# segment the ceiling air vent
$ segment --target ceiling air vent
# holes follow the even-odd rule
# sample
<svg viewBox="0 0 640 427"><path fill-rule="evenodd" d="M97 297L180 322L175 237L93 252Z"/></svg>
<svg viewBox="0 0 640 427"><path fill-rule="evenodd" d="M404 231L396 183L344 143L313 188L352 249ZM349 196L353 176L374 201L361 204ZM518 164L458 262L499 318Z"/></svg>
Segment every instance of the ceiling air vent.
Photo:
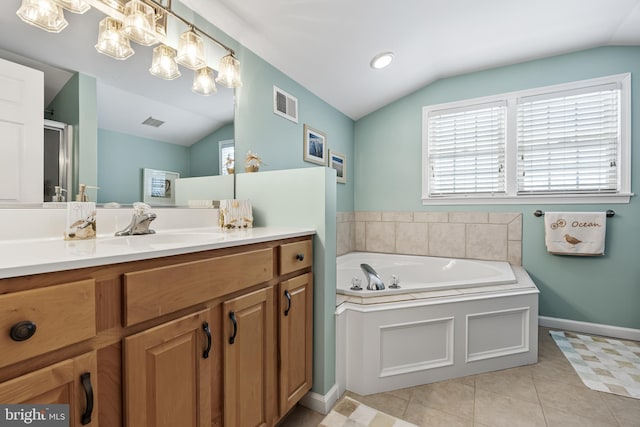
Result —
<svg viewBox="0 0 640 427"><path fill-rule="evenodd" d="M298 124L298 100L294 97L286 92L275 86L273 86L274 108L274 113L294 122Z"/></svg>
<svg viewBox="0 0 640 427"><path fill-rule="evenodd" d="M158 128L159 127L165 123L165 122L154 118L150 116L145 120L141 123L144 125L146 125Z"/></svg>

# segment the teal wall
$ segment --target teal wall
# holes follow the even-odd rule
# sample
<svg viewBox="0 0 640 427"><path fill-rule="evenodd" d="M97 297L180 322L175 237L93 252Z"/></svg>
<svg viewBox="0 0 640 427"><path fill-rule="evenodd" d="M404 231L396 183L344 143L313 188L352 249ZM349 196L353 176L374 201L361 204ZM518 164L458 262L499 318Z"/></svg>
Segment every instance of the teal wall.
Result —
<svg viewBox="0 0 640 427"><path fill-rule="evenodd" d="M216 175L220 175L219 146L219 142L221 141L234 139L234 126L232 122L231 124L226 125L194 144L190 148L190 176L194 177Z"/></svg>
<svg viewBox="0 0 640 427"><path fill-rule="evenodd" d="M71 125L73 132L73 148L74 156L72 163L75 168L73 175L74 181L71 188L67 189L69 200L73 200L73 196L77 193L80 183L96 187L96 178L95 173L97 166L97 88L95 78L77 72L67 83L46 108L54 113L47 115L47 118ZM96 200L96 190L88 190L89 200Z"/></svg>
<svg viewBox="0 0 640 427"><path fill-rule="evenodd" d="M245 169L241 163L248 150L258 154L265 163L260 170L275 170L321 166L303 161L303 126L306 124L327 134L327 147L347 156L347 184L337 184L337 211L352 211L354 207L354 178L352 166L354 159L353 143L354 137L354 122L246 48L240 47L238 53L242 68L243 86L236 90L236 170L241 172ZM273 113L273 85L298 98L298 124Z"/></svg>
<svg viewBox="0 0 640 427"><path fill-rule="evenodd" d="M98 186L102 189L98 192L98 203L106 203L114 201L123 204L130 204L142 200L142 185L143 179L142 168L160 169L180 173L181 177L189 177L189 147L148 139L111 131L98 129L98 155L99 161L97 171Z"/></svg>
<svg viewBox="0 0 640 427"><path fill-rule="evenodd" d="M631 328L640 328L640 220L640 203L634 196L629 204L583 205L486 205L464 206L423 206L421 200L422 107L429 105L627 72L632 72L632 190L639 191L640 180L640 47L603 47L439 80L357 121L355 127L355 209L359 211L379 210L392 211L506 211L523 213L523 265L540 289L540 315ZM617 214L607 222L606 256L602 257L568 257L549 255L545 250L542 219L531 215L535 209L565 211L588 211L614 209Z"/></svg>

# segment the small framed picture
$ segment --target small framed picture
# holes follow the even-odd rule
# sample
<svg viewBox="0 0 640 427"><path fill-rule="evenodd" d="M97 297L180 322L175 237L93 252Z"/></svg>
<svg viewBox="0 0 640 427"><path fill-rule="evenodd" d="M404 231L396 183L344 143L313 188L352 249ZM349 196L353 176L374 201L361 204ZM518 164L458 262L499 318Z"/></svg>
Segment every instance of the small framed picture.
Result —
<svg viewBox="0 0 640 427"><path fill-rule="evenodd" d="M312 128L306 124L304 124L304 147L303 160L309 162L321 165L326 165L327 163L326 159L327 155L327 136L322 132Z"/></svg>
<svg viewBox="0 0 640 427"><path fill-rule="evenodd" d="M143 201L150 205L175 205L175 179L180 177L180 173L167 171L144 168L143 171Z"/></svg>
<svg viewBox="0 0 640 427"><path fill-rule="evenodd" d="M346 183L347 171L346 159L345 155L336 152L332 150L329 150L329 166L334 169L336 169L337 175L337 183Z"/></svg>

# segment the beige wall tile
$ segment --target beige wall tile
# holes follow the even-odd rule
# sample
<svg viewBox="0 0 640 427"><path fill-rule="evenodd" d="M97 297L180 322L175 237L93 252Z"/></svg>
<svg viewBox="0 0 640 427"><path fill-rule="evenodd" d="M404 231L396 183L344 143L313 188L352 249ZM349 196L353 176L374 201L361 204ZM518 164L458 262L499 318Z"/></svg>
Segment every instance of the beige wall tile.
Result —
<svg viewBox="0 0 640 427"><path fill-rule="evenodd" d="M355 248L355 223L351 222L344 222L340 223L337 223L337 255L341 255L353 251Z"/></svg>
<svg viewBox="0 0 640 427"><path fill-rule="evenodd" d="M466 230L466 258L489 260L496 260L507 261L507 228L505 225L491 224L468 224Z"/></svg>
<svg viewBox="0 0 640 427"><path fill-rule="evenodd" d="M366 222L355 221L355 250L360 251L366 251Z"/></svg>
<svg viewBox="0 0 640 427"><path fill-rule="evenodd" d="M489 223L498 224L508 224L519 216L521 216L521 213L515 212L489 212Z"/></svg>
<svg viewBox="0 0 640 427"><path fill-rule="evenodd" d="M466 245L465 238L465 224L435 223L429 223L429 255L447 257L464 258Z"/></svg>
<svg viewBox="0 0 640 427"><path fill-rule="evenodd" d="M518 241L522 240L522 215L520 215L508 224L508 240L518 240Z"/></svg>
<svg viewBox="0 0 640 427"><path fill-rule="evenodd" d="M489 216L487 212L449 212L449 222L460 223L489 223Z"/></svg>
<svg viewBox="0 0 640 427"><path fill-rule="evenodd" d="M355 215L355 220L358 221L381 221L381 212L377 211L357 211Z"/></svg>
<svg viewBox="0 0 640 427"><path fill-rule="evenodd" d="M414 222L432 222L445 223L449 221L448 216L448 212L413 212Z"/></svg>
<svg viewBox="0 0 640 427"><path fill-rule="evenodd" d="M395 224L391 222L366 222L366 227L365 231L366 241L365 245L367 251L376 252L394 253L395 249Z"/></svg>
<svg viewBox="0 0 640 427"><path fill-rule="evenodd" d="M413 212L382 212L382 221L403 222L413 222Z"/></svg>
<svg viewBox="0 0 640 427"><path fill-rule="evenodd" d="M522 265L522 242L518 240L516 241L508 241L507 245L508 247L508 262L513 265Z"/></svg>
<svg viewBox="0 0 640 427"><path fill-rule="evenodd" d="M426 223L401 223L396 223L396 252L401 254L424 255L429 255L428 231L429 225Z"/></svg>

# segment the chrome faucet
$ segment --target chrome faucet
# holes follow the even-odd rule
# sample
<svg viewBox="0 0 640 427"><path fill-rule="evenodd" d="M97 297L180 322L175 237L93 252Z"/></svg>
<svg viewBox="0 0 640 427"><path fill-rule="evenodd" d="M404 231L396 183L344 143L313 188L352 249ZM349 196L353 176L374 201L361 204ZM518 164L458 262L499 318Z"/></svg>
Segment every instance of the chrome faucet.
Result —
<svg viewBox="0 0 640 427"><path fill-rule="evenodd" d="M385 285L380 277L377 273L370 265L364 263L360 265L360 266L365 275L367 282L367 290L381 290L385 289Z"/></svg>
<svg viewBox="0 0 640 427"><path fill-rule="evenodd" d="M124 229L115 233L115 236L141 235L150 234L155 234L154 230L149 229L150 223L157 218L156 213L147 212L145 211L151 207L145 203L137 202L133 204L134 209L134 213L130 224Z"/></svg>

